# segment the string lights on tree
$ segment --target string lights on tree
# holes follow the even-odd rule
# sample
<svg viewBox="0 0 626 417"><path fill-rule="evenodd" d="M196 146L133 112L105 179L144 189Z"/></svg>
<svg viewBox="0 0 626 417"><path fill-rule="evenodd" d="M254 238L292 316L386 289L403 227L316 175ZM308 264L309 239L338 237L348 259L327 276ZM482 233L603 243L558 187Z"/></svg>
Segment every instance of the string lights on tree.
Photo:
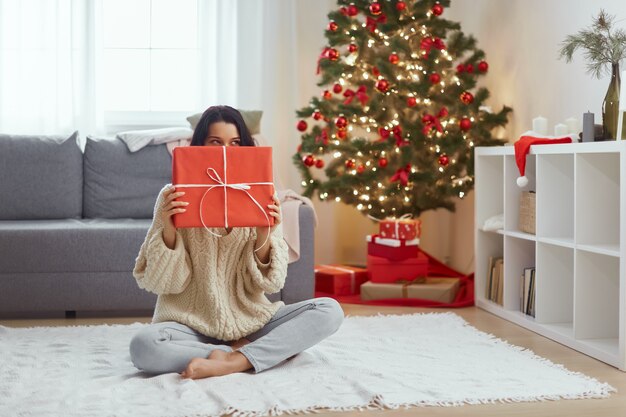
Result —
<svg viewBox="0 0 626 417"><path fill-rule="evenodd" d="M506 125L510 108L505 106L496 114L483 104L490 94L486 88L477 86L477 79L489 73L489 65L473 37L464 35L459 24L442 18L451 1L415 0L338 0L338 9L330 12L325 34L328 42L318 59L320 95L312 98L307 106L298 110L297 130L301 132L301 142L293 161L302 173L304 194L310 197L316 193L321 200L339 201L352 205L365 214L380 218L407 214L420 215L423 211L442 207L453 211L455 199L466 195L473 186L473 147L500 145L506 140L492 138L492 129Z"/></svg>

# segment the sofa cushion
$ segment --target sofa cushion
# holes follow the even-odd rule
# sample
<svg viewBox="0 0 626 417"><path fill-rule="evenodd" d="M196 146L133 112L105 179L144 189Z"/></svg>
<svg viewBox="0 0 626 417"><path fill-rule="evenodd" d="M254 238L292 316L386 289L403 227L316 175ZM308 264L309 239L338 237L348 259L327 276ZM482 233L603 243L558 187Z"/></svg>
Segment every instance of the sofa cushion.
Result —
<svg viewBox="0 0 626 417"><path fill-rule="evenodd" d="M0 193L3 197L0 206L0 220L80 218L82 214L82 186L83 178L82 155L77 142L78 132L74 132L71 136L0 135Z"/></svg>
<svg viewBox="0 0 626 417"><path fill-rule="evenodd" d="M45 273L68 272L111 272L132 270L141 245L152 221L147 219L62 219L60 220L38 220L0 221L0 259L0 270L4 273Z"/></svg>
<svg viewBox="0 0 626 417"><path fill-rule="evenodd" d="M147 146L136 152L131 153L125 144L117 138L113 139L96 138L88 136L85 147L84 158L84 179L83 216L87 218L152 218L154 205L159 192L165 184L171 182L171 157L167 151L166 145Z"/></svg>

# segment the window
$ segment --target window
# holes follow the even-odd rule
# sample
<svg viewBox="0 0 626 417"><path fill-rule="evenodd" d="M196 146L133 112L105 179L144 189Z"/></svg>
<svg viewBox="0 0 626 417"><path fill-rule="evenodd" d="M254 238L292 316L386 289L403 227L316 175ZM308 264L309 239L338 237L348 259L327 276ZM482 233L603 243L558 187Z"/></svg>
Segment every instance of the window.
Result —
<svg viewBox="0 0 626 417"><path fill-rule="evenodd" d="M107 124L151 124L158 119L176 120L172 116L188 115L198 109L199 99L199 84L198 5L196 0L106 0L101 3L102 53L102 72L99 78L102 82L102 103Z"/></svg>

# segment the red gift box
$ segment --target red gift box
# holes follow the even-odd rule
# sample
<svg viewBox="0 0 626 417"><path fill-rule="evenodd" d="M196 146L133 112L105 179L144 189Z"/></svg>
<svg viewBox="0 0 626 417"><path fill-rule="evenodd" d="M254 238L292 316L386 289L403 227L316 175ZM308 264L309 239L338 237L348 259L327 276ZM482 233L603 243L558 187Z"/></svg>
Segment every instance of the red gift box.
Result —
<svg viewBox="0 0 626 417"><path fill-rule="evenodd" d="M172 183L176 190L187 193L176 200L189 202L186 212L178 213L173 216L174 225L178 228L207 227L239 227L270 226L274 224L274 218L269 215L268 204L273 204L274 188L272 174L272 149L267 147L201 146L175 147L173 153L173 172Z"/></svg>
<svg viewBox="0 0 626 417"><path fill-rule="evenodd" d="M354 295L360 293L360 286L368 280L368 270L356 267L339 265L319 265L315 267L315 290L321 292L337 295Z"/></svg>
<svg viewBox="0 0 626 417"><path fill-rule="evenodd" d="M367 267L370 280L377 283L395 283L399 280L413 280L416 278L428 276L428 258L423 252L418 252L418 256L400 261L392 261L383 257L367 255Z"/></svg>
<svg viewBox="0 0 626 417"><path fill-rule="evenodd" d="M419 252L419 239L408 240L394 239L385 239L376 234L374 235L367 235L368 249L366 254L388 259L394 261L401 261L408 258L417 257Z"/></svg>
<svg viewBox="0 0 626 417"><path fill-rule="evenodd" d="M421 237L421 221L412 219L386 219L379 222L379 233L382 238L410 240Z"/></svg>

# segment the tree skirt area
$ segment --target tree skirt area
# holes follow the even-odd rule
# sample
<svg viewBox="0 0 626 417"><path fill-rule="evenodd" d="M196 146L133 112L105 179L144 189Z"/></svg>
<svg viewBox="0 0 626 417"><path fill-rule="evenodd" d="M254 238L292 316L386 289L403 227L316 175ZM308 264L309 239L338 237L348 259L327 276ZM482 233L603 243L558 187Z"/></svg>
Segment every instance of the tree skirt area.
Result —
<svg viewBox="0 0 626 417"><path fill-rule="evenodd" d="M472 404L607 397L615 388L587 376L572 372L526 350L479 331L453 313L418 313L405 315L348 316L335 334L278 366L257 374L251 371L200 380L184 380L176 373L153 376L137 371L130 361L128 346L133 335L147 324L20 328L0 327L0 416L151 416L155 417L216 416L232 413L236 416L257 416L325 410L363 410L407 408L411 406L457 406Z"/></svg>

